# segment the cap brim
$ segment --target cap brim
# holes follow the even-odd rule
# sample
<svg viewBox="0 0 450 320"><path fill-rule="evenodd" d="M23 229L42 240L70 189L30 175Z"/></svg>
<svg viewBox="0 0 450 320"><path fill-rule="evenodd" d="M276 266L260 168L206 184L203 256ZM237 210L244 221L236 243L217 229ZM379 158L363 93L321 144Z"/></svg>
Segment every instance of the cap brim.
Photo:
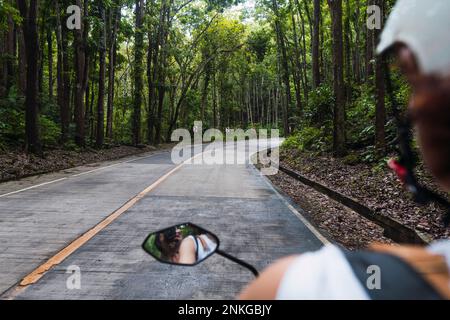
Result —
<svg viewBox="0 0 450 320"><path fill-rule="evenodd" d="M394 39L390 39L382 38L376 49L376 53L377 55L381 55L383 54L395 44L395 40Z"/></svg>

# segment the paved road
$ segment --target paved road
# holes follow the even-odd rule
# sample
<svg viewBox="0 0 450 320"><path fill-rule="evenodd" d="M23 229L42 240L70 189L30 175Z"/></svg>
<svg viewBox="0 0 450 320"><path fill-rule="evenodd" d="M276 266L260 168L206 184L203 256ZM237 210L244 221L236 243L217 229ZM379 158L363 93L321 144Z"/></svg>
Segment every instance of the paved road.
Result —
<svg viewBox="0 0 450 320"><path fill-rule="evenodd" d="M242 165L184 165L168 176L137 203L63 261L48 272L36 283L17 290L14 285L41 264L121 206L131 198L175 168L168 152L111 164L94 172L78 169L52 177L61 180L17 193L0 196L0 292L6 292L1 298L35 299L196 299L233 298L253 276L249 271L219 256L214 256L195 268L186 268L159 264L139 247L148 233L174 224L190 221L208 229L220 237L222 249L253 264L260 270L281 256L317 249L323 244L286 201L272 187L268 181L249 163ZM81 271L81 289L69 290L65 284L70 275L66 273L69 266L78 266ZM226 155L233 150L232 146L225 146Z"/></svg>

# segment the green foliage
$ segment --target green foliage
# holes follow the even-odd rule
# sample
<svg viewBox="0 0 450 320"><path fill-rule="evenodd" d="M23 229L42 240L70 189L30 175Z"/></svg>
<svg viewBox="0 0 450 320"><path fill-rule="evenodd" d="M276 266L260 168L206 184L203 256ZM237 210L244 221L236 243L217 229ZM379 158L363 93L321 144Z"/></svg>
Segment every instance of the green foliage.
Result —
<svg viewBox="0 0 450 320"><path fill-rule="evenodd" d="M304 115L308 121L309 120L311 124L323 124L324 121L332 119L334 100L334 96L332 87L327 84L323 84L316 89L311 91L309 95L308 105L304 113Z"/></svg>
<svg viewBox="0 0 450 320"><path fill-rule="evenodd" d="M348 107L347 113L348 129L348 136L349 142L365 142L366 144L373 139L375 132L375 127L374 123L375 115L375 96L373 92L373 88L366 84L354 88L353 92L355 92L356 97Z"/></svg>
<svg viewBox="0 0 450 320"><path fill-rule="evenodd" d="M58 143L61 133L59 125L49 118L50 117L45 116L41 116L40 118L41 134L42 141L45 146L56 146Z"/></svg>
<svg viewBox="0 0 450 320"><path fill-rule="evenodd" d="M25 141L25 120L23 106L24 98L18 94L17 89L14 85L10 90L9 95L3 99L0 100L0 143L3 149L11 145L23 145Z"/></svg>
<svg viewBox="0 0 450 320"><path fill-rule="evenodd" d="M377 158L375 146L371 145L367 147L366 147L364 151L361 155L361 161L365 163L374 163L379 158Z"/></svg>
<svg viewBox="0 0 450 320"><path fill-rule="evenodd" d="M146 242L144 246L147 251L152 253L153 254L158 258L160 258L161 254L160 250L156 247L155 240L156 236L155 235L151 235L149 239Z"/></svg>
<svg viewBox="0 0 450 320"><path fill-rule="evenodd" d="M389 167L387 165L390 158L391 157L384 157L380 159L379 159L377 163L373 166L373 171L376 172L380 172L384 170L387 170L385 169Z"/></svg>
<svg viewBox="0 0 450 320"><path fill-rule="evenodd" d="M20 146L25 144L25 112L23 108L24 98L18 94L16 87L12 87L7 97L0 100L0 148L5 149L9 146ZM41 115L40 120L41 137L42 141L45 146L57 146L60 135L60 126L53 120L49 116Z"/></svg>
<svg viewBox="0 0 450 320"><path fill-rule="evenodd" d="M334 99L332 46L333 41L331 12L326 1L322 1L320 52L321 85L316 89L312 88L312 40L313 1L297 1L277 0L275 4L270 0L256 1L254 10L248 2L241 8L229 8L242 0L172 1L155 1L146 3L143 26L136 31L135 0L104 0L95 2L88 1L87 16L83 18L88 28L86 44L90 59L88 69L89 100L86 136L88 143L95 139L97 116L98 86L100 66L98 57L103 20L100 15L101 7L107 9L107 40L109 48L112 40L113 14L119 6L121 15L117 33L117 50L115 62L115 94L113 104L113 142L130 144L132 135L132 109L136 94L141 98L136 107L142 109L141 130L142 142L146 142L149 112L156 114L160 92L165 88L160 117L161 137L171 136L169 130L178 127L191 128L194 121L203 120L205 130L214 125L219 128L278 128L284 130L284 112L287 100L282 68L285 62L288 66L291 103L287 108L287 121L296 133L286 140L285 146L307 151L323 152L332 148ZM366 2L350 0L343 3L343 27L349 19L349 32L345 32L345 50L350 40L350 63L344 62L345 80L350 92L346 106L346 132L349 145L362 161L374 162L375 106L374 79L365 77L365 33L358 29L365 21ZM60 110L55 97L49 97L50 66L46 36L50 30L53 53L53 96L57 93L57 63L61 49L57 37L57 13L51 1L43 1L38 20L39 38L43 41L39 55L43 58L39 96L40 128L43 144L47 146L57 145L60 134ZM23 145L25 141L24 102L14 86L0 102L0 148ZM67 32L65 41L68 70L66 86L72 91L76 74L74 64L76 57L73 32ZM0 1L0 31L6 31L10 24L9 16L17 25L21 20L15 1ZM410 91L399 72L393 71L392 75L397 99L401 105L406 104ZM66 148L77 149L72 142L75 130L73 111L73 92L69 93L71 117ZM394 140L396 129L387 103L386 137L389 142ZM14 82L18 83L18 60L17 49L14 56L0 56L0 63L10 58L13 62ZM136 50L144 55L140 64L136 63ZM281 51L282 39L286 48L287 62ZM358 62L360 75L352 75ZM60 18L64 20L64 7L60 6ZM390 8L393 1L388 1L385 7ZM105 67L109 71L109 55ZM296 100L299 95L302 100L299 105ZM348 161L352 163L357 159L350 157Z"/></svg>
<svg viewBox="0 0 450 320"><path fill-rule="evenodd" d="M196 120L200 119L200 93L197 91L192 90L188 93L186 98L185 101L185 107L184 105L185 110L189 110L189 113L185 116L183 120L185 120L181 123L181 127L190 127Z"/></svg>
<svg viewBox="0 0 450 320"><path fill-rule="evenodd" d="M24 112L14 109L10 109L0 108L0 118L2 119L0 123L0 139L3 145L24 144L24 131L25 125L24 116Z"/></svg>
<svg viewBox="0 0 450 320"><path fill-rule="evenodd" d="M6 29L8 24L8 18L11 17L14 22L17 23L21 23L22 19L18 10L11 5L8 1L1 1L0 6L0 32Z"/></svg>
<svg viewBox="0 0 450 320"><path fill-rule="evenodd" d="M343 158L343 162L348 165L354 165L358 163L360 163L360 158L358 154L354 153L350 153L345 157Z"/></svg>
<svg viewBox="0 0 450 320"><path fill-rule="evenodd" d="M325 151L329 142L329 138L324 134L323 130L315 127L304 127L289 137L285 140L282 147L288 149L295 149L301 151L306 151L321 152Z"/></svg>
<svg viewBox="0 0 450 320"><path fill-rule="evenodd" d="M132 111L130 107L132 103L132 96L127 96L125 97L121 97L116 100L116 107L114 113L113 131L113 135L114 141L125 144L131 144L131 132L132 134L131 121Z"/></svg>
<svg viewBox="0 0 450 320"><path fill-rule="evenodd" d="M260 30L253 31L249 36L247 42L247 44L251 52L255 54L258 62L263 62L264 59L267 53L268 48L270 43L271 37L267 30L263 29L258 29Z"/></svg>

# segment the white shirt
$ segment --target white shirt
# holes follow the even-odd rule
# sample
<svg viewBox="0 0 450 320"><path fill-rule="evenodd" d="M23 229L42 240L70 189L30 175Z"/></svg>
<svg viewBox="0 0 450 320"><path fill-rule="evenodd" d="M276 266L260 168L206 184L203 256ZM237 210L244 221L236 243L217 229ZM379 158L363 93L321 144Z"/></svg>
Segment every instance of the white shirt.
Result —
<svg viewBox="0 0 450 320"><path fill-rule="evenodd" d="M276 298L279 300L369 300L370 298L361 284L354 274L352 268L341 250L337 246L329 245L316 252L308 253L298 257L294 261L289 267L282 279L279 286ZM441 255L445 257L447 261L447 265L450 266L450 240L433 243L427 250L433 253Z"/></svg>
<svg viewBox="0 0 450 320"><path fill-rule="evenodd" d="M209 256L212 252L214 252L217 246L217 244L213 241L206 235L201 235L197 237L197 242L193 235L188 237L188 238L192 239L196 247L197 254L198 256L196 261L200 261L204 259ZM202 238L200 239L204 241L203 242L199 240L198 238ZM206 246L204 248L203 244L204 242Z"/></svg>
<svg viewBox="0 0 450 320"><path fill-rule="evenodd" d="M283 278L278 289L277 300L368 300L369 297L353 273L352 268L339 248L333 245L329 245L316 252L312 253L308 253L298 257L291 265L288 269Z"/></svg>

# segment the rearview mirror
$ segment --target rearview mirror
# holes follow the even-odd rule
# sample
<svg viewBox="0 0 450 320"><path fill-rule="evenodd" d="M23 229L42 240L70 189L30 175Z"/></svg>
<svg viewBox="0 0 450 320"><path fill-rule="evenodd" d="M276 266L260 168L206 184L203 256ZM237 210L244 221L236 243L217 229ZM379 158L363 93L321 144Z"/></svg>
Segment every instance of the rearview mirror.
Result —
<svg viewBox="0 0 450 320"><path fill-rule="evenodd" d="M142 246L144 250L160 262L171 264L187 266L193 266L202 262L216 252L219 246L219 240L217 236L206 230L191 223L186 223L167 228L150 234L145 240Z"/></svg>

